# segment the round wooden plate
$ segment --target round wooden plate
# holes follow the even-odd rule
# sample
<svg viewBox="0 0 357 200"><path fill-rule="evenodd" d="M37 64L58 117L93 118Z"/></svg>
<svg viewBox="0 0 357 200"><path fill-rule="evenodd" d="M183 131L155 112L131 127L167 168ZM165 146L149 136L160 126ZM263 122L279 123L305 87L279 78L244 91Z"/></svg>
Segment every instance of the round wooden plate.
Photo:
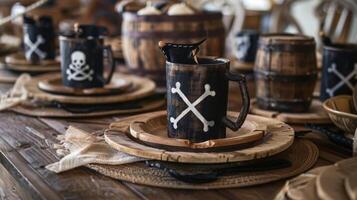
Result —
<svg viewBox="0 0 357 200"><path fill-rule="evenodd" d="M357 158L350 158L352 159L347 159L339 162L331 166L327 169L322 172L318 177L316 181L317 192L318 196L322 199L332 200L339 199L355 199L356 197L354 191L351 191L349 186L351 182L350 183L348 178L357 179L355 171L357 167Z"/></svg>
<svg viewBox="0 0 357 200"><path fill-rule="evenodd" d="M129 132L131 136L149 145L163 145L169 147L180 147L192 149L208 149L222 147L230 147L239 145L248 144L261 140L265 136L267 127L263 125L259 125L253 120L251 120L251 116L248 117L242 127L237 131L232 131L229 129L227 129L226 134L227 138L218 139L214 139L203 142L197 143L193 143L186 139L181 139L169 138L167 135L167 116L163 113L155 113L150 118L145 120L132 122L130 125L130 130Z"/></svg>
<svg viewBox="0 0 357 200"><path fill-rule="evenodd" d="M275 200L285 200L287 199L292 200L315 199L319 199L318 195L317 197L316 185L315 183L318 176L322 171L326 170L330 166L324 166L322 167L318 167L300 175L299 176L287 181L283 188L281 190L276 197Z"/></svg>
<svg viewBox="0 0 357 200"><path fill-rule="evenodd" d="M322 106L322 103L318 100L313 100L311 105L309 111L305 113L284 113L276 111L266 110L260 109L257 105L255 100L253 99L251 102L251 113L262 116L267 117L275 118L276 119L287 123L298 124L312 123L317 124L327 124L331 123L331 121L328 115L325 111Z"/></svg>
<svg viewBox="0 0 357 200"><path fill-rule="evenodd" d="M125 77L122 79L112 79L112 81L108 84L101 88L91 88L85 89L75 88L71 88L63 85L62 81L61 74L56 74L56 75L49 77L46 79L39 81L38 86L41 90L51 93L56 94L60 94L78 96L104 95L115 94L123 93L124 92L128 90L132 85L131 81L129 79L125 79Z"/></svg>
<svg viewBox="0 0 357 200"><path fill-rule="evenodd" d="M288 160L292 163L291 167L280 169L266 171L248 172L244 172L228 174L218 178L216 181L208 183L198 184L192 184L179 181L171 176L165 171L147 167L143 162L121 165L108 165L90 164L88 167L95 170L100 173L113 178L134 183L158 187L180 189L196 189L212 189L227 188L252 186L262 184L266 184L275 181L298 175L311 168L317 161L319 153L317 146L308 140L296 139L293 145L285 151L271 158L284 159ZM183 164L171 163L176 165L181 168L195 172L191 164ZM201 165L206 167L207 170L212 170L211 165Z"/></svg>
<svg viewBox="0 0 357 200"><path fill-rule="evenodd" d="M105 104L125 102L137 100L142 98L147 97L153 94L156 86L154 82L149 79L144 78L133 75L127 75L116 73L113 75L113 79L123 79L127 80L133 84L133 90L126 92L126 93L101 96L94 98L90 96L70 96L55 94L51 94L46 92L39 89L38 84L40 81L48 79L48 77L54 76L57 74L48 74L42 75L32 79L25 87L29 95L29 97L38 100L47 101L51 102L54 101L62 103L73 104Z"/></svg>
<svg viewBox="0 0 357 200"><path fill-rule="evenodd" d="M164 115L166 111L157 112L134 116L124 120L111 124L109 129L105 135L105 139L108 144L114 148L120 151L143 158L184 163L226 163L231 162L252 160L272 156L285 150L294 142L294 131L292 127L280 121L257 116L250 115L251 120L259 124L267 126L268 137L264 138L264 141L252 147L238 150L223 152L210 152L200 153L180 151L170 151L166 149L162 149L148 146L138 143L129 137L129 129L130 123L139 119L144 120L152 115L160 113L160 114ZM230 113L229 115L237 116L237 113Z"/></svg>
<svg viewBox="0 0 357 200"><path fill-rule="evenodd" d="M26 60L25 56L23 53L17 52L19 53L16 53L9 55L5 57L5 62L6 64L18 66L19 65L28 65L32 66L35 65L27 60ZM36 65L43 66L54 66L52 65L58 66L60 65L60 61L56 59L54 60L47 60L39 61L41 62Z"/></svg>
<svg viewBox="0 0 357 200"><path fill-rule="evenodd" d="M161 99L148 100L144 99L137 102L138 107L129 109L130 108L122 109L115 109L103 111L99 111L84 113L74 113L67 111L63 109L52 107L40 107L34 106L30 104L29 105L23 104L10 109L17 113L29 116L40 117L47 117L66 118L70 118L93 117L97 117L114 115L127 114L132 114L146 112L151 111L157 109L162 109L166 102L165 100Z"/></svg>

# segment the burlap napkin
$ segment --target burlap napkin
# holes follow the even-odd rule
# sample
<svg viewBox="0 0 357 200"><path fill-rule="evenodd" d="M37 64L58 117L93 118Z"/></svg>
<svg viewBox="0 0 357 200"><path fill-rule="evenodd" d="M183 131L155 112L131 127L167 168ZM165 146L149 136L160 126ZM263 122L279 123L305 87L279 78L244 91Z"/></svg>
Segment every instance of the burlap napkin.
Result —
<svg viewBox="0 0 357 200"><path fill-rule="evenodd" d="M65 155L61 160L45 167L49 170L58 173L72 169L80 166L84 166L88 164L98 164L117 165L143 161L144 159L129 155L125 153L117 151L109 146L104 140L103 136L98 136L94 134L91 134L77 128L70 126L67 130L64 136L62 134L59 138L62 144L53 146L57 149L57 154L61 155Z"/></svg>
<svg viewBox="0 0 357 200"><path fill-rule="evenodd" d="M8 109L26 101L28 99L28 95L25 89L24 90L24 85L28 83L31 79L31 76L27 74L22 74L16 81L12 89L5 93L0 96L0 111Z"/></svg>

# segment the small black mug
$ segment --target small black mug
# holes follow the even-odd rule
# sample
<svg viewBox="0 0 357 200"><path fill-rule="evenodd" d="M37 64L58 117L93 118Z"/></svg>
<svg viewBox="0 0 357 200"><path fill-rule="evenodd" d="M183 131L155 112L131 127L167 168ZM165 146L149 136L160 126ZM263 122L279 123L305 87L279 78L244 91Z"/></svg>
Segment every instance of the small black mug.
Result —
<svg viewBox="0 0 357 200"><path fill-rule="evenodd" d="M234 40L234 44L233 53L237 60L243 62L248 62L250 63L255 62L256 55L257 51L259 37L259 33L257 31L253 30L243 30L239 32L235 36Z"/></svg>
<svg viewBox="0 0 357 200"><path fill-rule="evenodd" d="M235 131L239 129L243 123L249 111L249 96L244 76L239 74L230 74L229 69L230 61L222 58L215 58L203 57L198 59L198 64L183 64L166 62L167 98L168 132L168 136L172 138L187 139L193 142L200 142L212 139L222 138L226 137L226 127ZM237 81L240 87L243 104L238 118L235 123L226 117L228 96L228 81Z"/></svg>
<svg viewBox="0 0 357 200"><path fill-rule="evenodd" d="M25 16L23 26L23 34L24 50L26 59L32 63L37 63L42 60L51 60L55 59L55 35L53 23L52 18L48 16L44 16L40 17L37 21L30 17Z"/></svg>
<svg viewBox="0 0 357 200"><path fill-rule="evenodd" d="M110 82L115 69L115 64L112 51L110 46L104 46L103 28L92 25L81 25L73 32L60 36L60 45L61 63L62 81L65 86L76 88L87 88L102 87ZM110 71L106 79L104 76L104 67L106 63L110 64ZM105 58L109 60L106 62Z"/></svg>
<svg viewBox="0 0 357 200"><path fill-rule="evenodd" d="M323 101L331 97L339 95L350 95L353 93L354 87L357 82L357 45L353 44L330 44L323 47L323 66L321 83L320 98Z"/></svg>

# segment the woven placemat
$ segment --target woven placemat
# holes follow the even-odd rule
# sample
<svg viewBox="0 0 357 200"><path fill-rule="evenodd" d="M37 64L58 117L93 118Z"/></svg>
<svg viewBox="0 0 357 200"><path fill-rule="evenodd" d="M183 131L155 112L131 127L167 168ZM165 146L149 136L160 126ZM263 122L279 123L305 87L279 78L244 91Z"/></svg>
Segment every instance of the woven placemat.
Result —
<svg viewBox="0 0 357 200"><path fill-rule="evenodd" d="M231 175L226 175L221 177L215 182L200 184L190 184L179 181L173 178L165 171L147 167L143 162L135 163L131 164L114 166L93 164L86 166L106 176L121 180L144 185L167 188L184 189L214 189L227 188L251 186L272 182L301 174L309 169L314 165L318 158L319 151L316 145L309 141L301 139L296 139L293 145L289 149L282 153L273 157L288 159L292 164L292 166L288 168L259 172L244 172ZM186 164L185 167L189 169L190 166Z"/></svg>
<svg viewBox="0 0 357 200"><path fill-rule="evenodd" d="M267 117L274 118L287 123L298 124L312 123L317 124L327 124L331 123L331 121L329 117L325 111L322 106L322 103L318 100L313 100L311 104L310 109L305 113L289 113L281 112L277 111L265 110L259 108L256 102L256 100L252 100L251 103L251 110L250 108L251 113Z"/></svg>

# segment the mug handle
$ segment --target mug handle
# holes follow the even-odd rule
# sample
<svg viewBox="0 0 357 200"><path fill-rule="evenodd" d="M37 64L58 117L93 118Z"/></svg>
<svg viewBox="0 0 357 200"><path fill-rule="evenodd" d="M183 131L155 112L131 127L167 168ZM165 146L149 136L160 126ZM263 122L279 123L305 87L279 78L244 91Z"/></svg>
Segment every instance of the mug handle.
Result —
<svg viewBox="0 0 357 200"><path fill-rule="evenodd" d="M227 73L226 74L226 78L230 81L238 82L241 94L243 105L240 111L240 113L236 121L236 122L231 121L228 117L225 116L222 120L223 124L227 127L234 131L236 131L241 128L241 127L245 120L249 111L250 105L250 99L246 82L245 76L241 74L233 74L229 72Z"/></svg>
<svg viewBox="0 0 357 200"><path fill-rule="evenodd" d="M114 59L113 53L111 47L112 46L107 45L109 46L105 46L104 45L103 50L108 52L108 56L111 68L108 76L105 80L105 84L111 83L110 82L111 80L114 72L115 72L116 65Z"/></svg>

